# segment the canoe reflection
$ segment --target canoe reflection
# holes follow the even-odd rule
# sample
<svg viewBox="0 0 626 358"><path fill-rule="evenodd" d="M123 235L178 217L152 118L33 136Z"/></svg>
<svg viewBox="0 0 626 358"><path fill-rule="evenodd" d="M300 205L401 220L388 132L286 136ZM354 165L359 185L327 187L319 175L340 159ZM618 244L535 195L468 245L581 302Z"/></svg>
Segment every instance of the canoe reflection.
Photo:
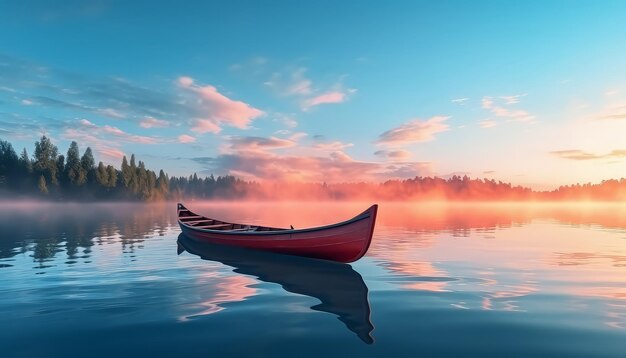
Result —
<svg viewBox="0 0 626 358"><path fill-rule="evenodd" d="M319 299L321 303L310 308L314 310L336 314L340 320L363 341L368 344L374 343L371 333L374 328L370 320L370 308L368 298L368 289L360 275L347 264L287 255L283 255L271 253L197 242L181 234L178 238L178 254L186 251L199 256L203 259L220 262L234 268L233 272L255 276L262 281L280 284L286 291Z"/></svg>

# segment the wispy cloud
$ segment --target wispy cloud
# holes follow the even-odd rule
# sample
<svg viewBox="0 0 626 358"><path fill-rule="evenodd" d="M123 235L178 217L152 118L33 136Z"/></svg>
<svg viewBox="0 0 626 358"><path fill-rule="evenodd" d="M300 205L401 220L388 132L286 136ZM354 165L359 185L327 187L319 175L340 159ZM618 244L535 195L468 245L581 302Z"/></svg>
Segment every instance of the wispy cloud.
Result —
<svg viewBox="0 0 626 358"><path fill-rule="evenodd" d="M502 96L498 99L488 96L482 97L481 104L482 108L487 110L497 117L502 117L521 122L528 122L533 121L536 117L525 110L506 107L519 103L519 98L527 94L522 94L524 95Z"/></svg>
<svg viewBox="0 0 626 358"><path fill-rule="evenodd" d="M264 114L264 112L241 101L233 100L220 93L214 86L208 85L203 86L195 84L195 81L189 77L183 76L178 79L179 86L191 94L198 112L195 125L192 130L201 133L211 132L216 133L221 130L221 125L227 125L242 129L246 129L252 120Z"/></svg>
<svg viewBox="0 0 626 358"><path fill-rule="evenodd" d="M223 126L230 126L242 129L247 128L252 120L262 116L264 112L242 101L231 99L210 85L199 85L190 77L185 76L178 78L175 84L165 82L161 89L144 87L119 77L91 77L52 68L45 67L38 64L0 54L0 77L3 82L11 83L11 97L16 99L17 103L24 105L48 107L63 110L65 116L79 118L87 115L91 117L103 119L109 118L134 122L145 128L154 128L183 123L195 128L198 133L219 132Z"/></svg>
<svg viewBox="0 0 626 358"><path fill-rule="evenodd" d="M617 105L607 106L597 117L597 119L602 120L621 120L626 119L626 106L622 103Z"/></svg>
<svg viewBox="0 0 626 358"><path fill-rule="evenodd" d="M291 82L288 86L287 84L284 95L308 95L312 93L312 81L305 77L306 68L300 68L293 72L291 78Z"/></svg>
<svg viewBox="0 0 626 358"><path fill-rule="evenodd" d="M452 99L451 102L458 105L465 105L469 99L470 98L464 97L462 98L460 98Z"/></svg>
<svg viewBox="0 0 626 358"><path fill-rule="evenodd" d="M44 66L37 63L0 54L0 78L2 82L11 83L10 93L19 100L22 105L38 106L61 109L67 112L70 116L77 117L87 115L138 122L147 117L162 118L184 121L193 113L193 109L182 101L177 91L172 87L171 91L161 91L150 88L143 87L118 77L92 77Z"/></svg>
<svg viewBox="0 0 626 358"><path fill-rule="evenodd" d="M626 158L626 149L611 150L611 152L603 154L599 154L582 151L582 150L575 149L573 150L567 150L553 151L549 153L560 158L574 160L582 160L580 161L588 160L611 159Z"/></svg>
<svg viewBox="0 0 626 358"><path fill-rule="evenodd" d="M93 123L86 119L81 119L79 123L83 130L84 129L91 131L92 134L103 135L109 134L117 138L129 143L144 144L155 144L159 142L158 138L131 134L124 131L116 127L108 125L100 126Z"/></svg>
<svg viewBox="0 0 626 358"><path fill-rule="evenodd" d="M125 115L114 109L110 108L98 108L97 110L96 108L96 113L100 114L106 117L117 119L121 119L125 118Z"/></svg>
<svg viewBox="0 0 626 358"><path fill-rule="evenodd" d="M26 117L18 113L12 113L0 112L0 131L2 135L16 139L32 139L43 134L48 134L49 136L51 130L59 130L67 127L68 123L54 119L48 118L42 118L42 119Z"/></svg>
<svg viewBox="0 0 626 358"><path fill-rule="evenodd" d="M143 128L162 128L167 127L169 126L169 122L165 120L162 120L151 117L149 117L144 119L138 124Z"/></svg>
<svg viewBox="0 0 626 358"><path fill-rule="evenodd" d="M375 155L385 159L396 160L405 160L411 157L411 152L408 151L403 149L398 149L400 150L379 150L373 153Z"/></svg>
<svg viewBox="0 0 626 358"><path fill-rule="evenodd" d="M99 154L106 158L110 160L119 160L123 158L125 154L124 152L118 149L114 148L108 148L104 147L99 149Z"/></svg>
<svg viewBox="0 0 626 358"><path fill-rule="evenodd" d="M310 145L302 145L299 141L307 136L303 133L296 133L302 135L294 135L288 138L248 136L232 136L227 138L227 144L221 148L221 154L214 157L200 157L191 159L205 167L205 173L230 174L248 179L259 180L270 180L348 182L373 180L378 181L394 178L406 178L418 175L432 175L432 164L425 162L372 162L355 160L345 152L352 144L339 141L314 142Z"/></svg>
<svg viewBox="0 0 626 358"><path fill-rule="evenodd" d="M321 94L303 101L301 106L304 111L308 111L313 107L320 105L325 104L341 103L347 100L349 94L356 91L352 89L345 91L332 91Z"/></svg>
<svg viewBox="0 0 626 358"><path fill-rule="evenodd" d="M480 127L483 128L487 129L488 128L492 128L496 126L497 125L497 121L493 120L484 120L479 122Z"/></svg>
<svg viewBox="0 0 626 358"><path fill-rule="evenodd" d="M306 75L307 69L303 67L298 67L279 72L273 72L268 80L264 81L265 86L272 89L282 96L303 96L310 95L313 91L312 87L313 83Z"/></svg>
<svg viewBox="0 0 626 358"><path fill-rule="evenodd" d="M208 119L196 119L193 124L191 128L192 131L202 134L205 133L218 133L221 131L221 127L212 120Z"/></svg>
<svg viewBox="0 0 626 358"><path fill-rule="evenodd" d="M243 136L234 136L229 138L228 151L243 152L253 151L255 152L269 150L287 148L296 146L296 141L288 139L284 139L273 137Z"/></svg>
<svg viewBox="0 0 626 358"><path fill-rule="evenodd" d="M341 151L345 150L345 149L353 146L353 144L351 143L344 143L340 141L334 141L330 142L322 142L314 143L312 147L319 150L326 151L334 152L335 151Z"/></svg>
<svg viewBox="0 0 626 358"><path fill-rule="evenodd" d="M196 138L192 136L184 134L177 137L179 143L192 143L196 142Z"/></svg>
<svg viewBox="0 0 626 358"><path fill-rule="evenodd" d="M262 73L264 68L271 61L267 57L261 56L255 56L243 62L231 64L228 69L233 72L238 72L242 71L251 72L254 74L258 75Z"/></svg>
<svg viewBox="0 0 626 358"><path fill-rule="evenodd" d="M120 159L124 154L120 147L125 143L142 144L156 144L162 142L159 138L142 136L128 133L116 127L108 125L100 126L86 119L82 119L70 126L67 126L62 133L61 137L67 140L73 140L91 147L105 160Z"/></svg>
<svg viewBox="0 0 626 358"><path fill-rule="evenodd" d="M519 103L521 97L523 97L527 95L528 94L519 94L517 95L512 95L504 96L500 96L500 99L502 99L506 105L510 105Z"/></svg>
<svg viewBox="0 0 626 358"><path fill-rule="evenodd" d="M300 110L307 111L314 107L325 104L333 104L345 102L350 96L356 92L356 89L345 88L342 83L345 76L341 76L338 80L330 85L321 86L314 85L313 81L307 75L308 68L303 67L289 68L285 70L272 73L270 79L264 82L264 85L272 89L282 96L289 97L300 97Z"/></svg>
<svg viewBox="0 0 626 358"><path fill-rule="evenodd" d="M432 175L432 163L422 162L396 163L392 164L372 162L356 161L341 152L333 152L326 156L308 156L280 155L263 151L223 154L216 157L201 157L191 159L204 166L207 173L215 173L232 174L246 179L283 181L326 182L380 181L392 178L407 178L419 175Z"/></svg>
<svg viewBox="0 0 626 358"><path fill-rule="evenodd" d="M410 143L432 141L437 133L443 132L449 130L449 125L444 122L451 117L441 116L436 116L427 120L415 119L405 123L400 126L387 131L381 134L377 140L377 144L388 145L398 145Z"/></svg>
<svg viewBox="0 0 626 358"><path fill-rule="evenodd" d="M277 113L272 113L273 119L273 121L278 122L282 124L288 128L292 129L298 126L298 123L294 115L289 114Z"/></svg>

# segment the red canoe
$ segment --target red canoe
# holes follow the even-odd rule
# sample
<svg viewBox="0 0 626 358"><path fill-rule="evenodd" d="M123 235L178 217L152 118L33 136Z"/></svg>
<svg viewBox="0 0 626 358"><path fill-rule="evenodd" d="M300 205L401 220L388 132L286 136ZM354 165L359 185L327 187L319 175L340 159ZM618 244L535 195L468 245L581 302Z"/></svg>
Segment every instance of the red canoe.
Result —
<svg viewBox="0 0 626 358"><path fill-rule="evenodd" d="M182 231L187 237L200 241L204 241L213 243L301 256L317 258L341 262L352 262L361 258L367 251L370 245L374 228L378 205L373 205L362 213L347 221L319 227L302 229L289 229L231 223L205 217L192 212L179 203L177 207L178 221Z"/></svg>

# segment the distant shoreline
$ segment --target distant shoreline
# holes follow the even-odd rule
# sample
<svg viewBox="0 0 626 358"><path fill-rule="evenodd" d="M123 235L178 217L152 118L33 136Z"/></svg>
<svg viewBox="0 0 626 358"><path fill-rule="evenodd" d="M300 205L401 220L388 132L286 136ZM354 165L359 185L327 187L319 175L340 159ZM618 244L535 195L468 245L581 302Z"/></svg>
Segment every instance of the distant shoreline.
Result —
<svg viewBox="0 0 626 358"><path fill-rule="evenodd" d="M162 170L156 172L146 168L144 163L131 155L130 162L124 155L119 169L101 162L96 165L91 149L87 148L81 157L77 142L72 142L66 156L60 155L57 147L45 136L35 143L35 150L31 159L25 148L19 157L9 142L0 140L0 198L15 200L41 200L55 202L148 202L200 200L241 201L337 201L472 202L626 202L626 178L605 180L597 184L576 184L560 187L551 191L535 191L530 188L491 179L454 175L448 178L418 176L406 179L392 179L382 182L352 182L334 183L318 182L254 181L244 180L231 175L221 176L199 176L195 173L189 176L171 177Z"/></svg>
<svg viewBox="0 0 626 358"><path fill-rule="evenodd" d="M511 204L548 205L565 205L626 204L626 200L534 200L530 199L510 200L380 200L375 198L365 199L301 199L303 200L283 198L285 199L268 198L260 199L249 198L229 199L214 198L210 199L181 199L177 200L171 199L152 201L111 199L107 200L54 200L47 198L26 197L14 198L8 198L0 194L0 206L5 206L31 204L73 204L77 205L88 204L110 204L133 205L139 204L162 205L173 205L180 203L208 205L258 203L279 204L296 204L303 205L309 203L347 204L358 203L406 204L429 205L507 205Z"/></svg>

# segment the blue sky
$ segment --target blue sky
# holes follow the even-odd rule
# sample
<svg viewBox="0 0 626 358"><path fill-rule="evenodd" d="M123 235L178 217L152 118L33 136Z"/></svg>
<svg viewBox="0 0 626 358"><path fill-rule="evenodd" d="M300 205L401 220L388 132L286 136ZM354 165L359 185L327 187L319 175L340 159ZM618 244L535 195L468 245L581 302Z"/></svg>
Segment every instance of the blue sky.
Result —
<svg viewBox="0 0 626 358"><path fill-rule="evenodd" d="M134 153L150 167L178 175L198 173L232 174L257 179L350 181L461 173L476 177L487 177L540 188L626 176L626 89L625 2L551 1L542 2L462 1L335 2L257 1L200 2L48 1L0 2L0 137L31 151L36 138L46 132L65 153L71 139L92 147L100 160L119 165L119 156Z"/></svg>

